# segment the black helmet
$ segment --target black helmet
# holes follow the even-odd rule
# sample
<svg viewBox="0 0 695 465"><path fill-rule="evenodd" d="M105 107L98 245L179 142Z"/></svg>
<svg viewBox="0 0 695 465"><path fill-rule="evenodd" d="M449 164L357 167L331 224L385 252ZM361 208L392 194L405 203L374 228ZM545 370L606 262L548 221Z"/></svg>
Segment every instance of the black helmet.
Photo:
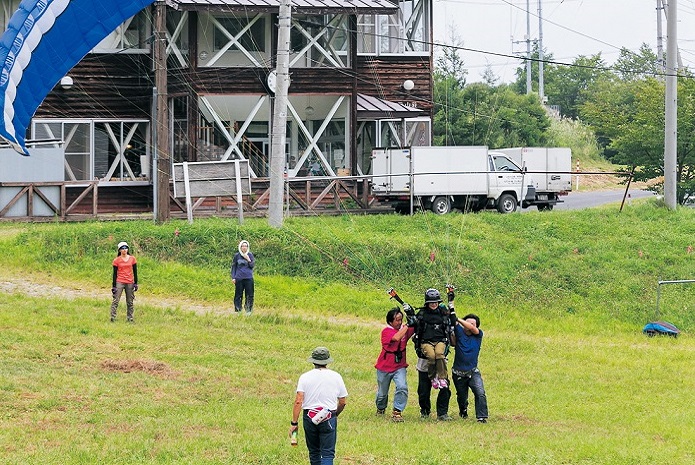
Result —
<svg viewBox="0 0 695 465"><path fill-rule="evenodd" d="M425 304L426 304L434 302L438 303L442 302L441 296L439 291L433 288L429 288L425 293Z"/></svg>

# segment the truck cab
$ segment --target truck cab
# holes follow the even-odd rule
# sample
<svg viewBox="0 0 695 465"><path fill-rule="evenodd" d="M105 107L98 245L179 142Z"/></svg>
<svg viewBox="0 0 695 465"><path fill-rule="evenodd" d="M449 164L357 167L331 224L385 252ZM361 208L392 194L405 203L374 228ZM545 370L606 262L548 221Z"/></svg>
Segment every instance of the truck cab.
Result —
<svg viewBox="0 0 695 465"><path fill-rule="evenodd" d="M523 178L522 169L513 161L504 154L496 154L490 151L488 155L489 159L490 171L488 174L489 180L489 191L490 207L496 208L501 213L508 213L516 211L522 197L522 188Z"/></svg>

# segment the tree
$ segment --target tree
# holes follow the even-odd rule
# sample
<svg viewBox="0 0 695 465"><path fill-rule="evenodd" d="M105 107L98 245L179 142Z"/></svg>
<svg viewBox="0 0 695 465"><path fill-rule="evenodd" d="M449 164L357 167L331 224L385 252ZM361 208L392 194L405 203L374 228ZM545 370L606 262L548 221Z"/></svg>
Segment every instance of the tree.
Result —
<svg viewBox="0 0 695 465"><path fill-rule="evenodd" d="M589 90L599 81L612 79L612 73L607 69L600 53L590 57L580 56L575 59L570 66L559 66L554 68L549 80L545 87L546 94L549 104L558 106L562 116L574 119L578 118L578 109L587 98Z"/></svg>
<svg viewBox="0 0 695 465"><path fill-rule="evenodd" d="M481 76L483 78L483 82L489 86L493 86L497 85L500 79L494 72L490 64L488 63L485 68Z"/></svg>
<svg viewBox="0 0 695 465"><path fill-rule="evenodd" d="M612 74L603 60L600 53L590 57L580 56L573 60L572 64L563 64L553 63L553 55L549 52L544 58L544 92L548 104L559 107L559 111L562 116L575 119L578 115L578 108L586 98L586 91L595 83L603 79L609 79ZM526 85L526 67L524 61L516 70L517 80L513 86L520 93L525 93ZM532 68L532 79L534 91L538 89L538 52L537 45L532 54L533 63Z"/></svg>
<svg viewBox="0 0 695 465"><path fill-rule="evenodd" d="M484 75L486 82L466 85L465 77L467 72L459 55L459 47L463 43L452 28L450 41L457 46L443 48L441 55L437 58L434 76L434 108L433 129L435 145L486 145L494 148L505 147L544 145L545 140L545 131L550 125L547 114L535 95L518 95L510 85L495 86L496 78L489 68Z"/></svg>
<svg viewBox="0 0 695 465"><path fill-rule="evenodd" d="M662 71L659 66L659 61L657 56L648 45L643 43L640 48L638 53L633 52L625 48L621 48L619 56L614 65L615 72L620 79L627 81L642 79L659 75Z"/></svg>
<svg viewBox="0 0 695 465"><path fill-rule="evenodd" d="M531 53L531 71L532 91L538 92L539 68L539 53L538 42L535 41ZM513 85L513 89L519 94L527 94L526 81L527 76L526 61L525 56L521 61L520 65L515 72L517 79ZM556 66L553 62L554 58L553 54L548 52L544 49L544 64L543 68L544 74L544 86L547 86L548 82L552 81L553 70Z"/></svg>
<svg viewBox="0 0 695 465"><path fill-rule="evenodd" d="M435 94L434 145L486 145L493 148L506 147L543 145L545 141L545 132L549 126L549 119L536 95L518 95L508 84L494 87L484 83L475 83L468 85L463 89L454 88L452 80L447 80L440 73L435 73Z"/></svg>
<svg viewBox="0 0 695 465"><path fill-rule="evenodd" d="M465 64L459 53L459 49L463 46L463 41L452 26L450 26L449 35L450 46L439 46L441 51L436 60L436 72L450 79L454 79L460 88L465 87L467 71L465 68Z"/></svg>
<svg viewBox="0 0 695 465"><path fill-rule="evenodd" d="M639 167L634 180L644 181L662 177L664 173L664 83L654 77L627 81L602 82L598 85L591 98L580 107L580 115L597 133L611 160L616 163ZM677 200L682 203L695 192L695 141L692 136L695 131L695 80L681 78L678 82L678 129L677 152Z"/></svg>

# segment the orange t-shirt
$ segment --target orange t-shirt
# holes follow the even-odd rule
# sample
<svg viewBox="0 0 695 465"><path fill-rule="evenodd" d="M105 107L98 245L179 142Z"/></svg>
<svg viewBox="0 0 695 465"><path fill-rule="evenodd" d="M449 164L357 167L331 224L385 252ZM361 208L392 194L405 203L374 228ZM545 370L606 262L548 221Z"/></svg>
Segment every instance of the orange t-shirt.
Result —
<svg viewBox="0 0 695 465"><path fill-rule="evenodd" d="M113 261L113 266L117 267L117 273L116 280L118 283L129 284L133 284L134 282L133 265L137 264L134 256L130 255L126 255L126 261L119 255Z"/></svg>

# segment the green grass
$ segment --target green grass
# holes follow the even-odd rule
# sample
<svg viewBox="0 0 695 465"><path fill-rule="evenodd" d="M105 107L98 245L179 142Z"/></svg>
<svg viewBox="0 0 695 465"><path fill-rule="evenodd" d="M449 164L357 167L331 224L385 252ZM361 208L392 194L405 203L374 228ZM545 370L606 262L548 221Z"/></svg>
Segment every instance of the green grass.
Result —
<svg viewBox="0 0 695 465"><path fill-rule="evenodd" d="M247 220L242 228L230 220L216 219L156 226L146 222L34 225L0 224L0 279L86 291L84 298L64 299L58 291L39 297L3 293L0 305L0 462L15 464L298 464L307 462L305 446L291 449L287 435L297 377L311 367L305 360L314 346L328 345L349 390L348 406L340 420L337 464L656 464L691 463L695 428L693 342L689 335L695 324L691 307L695 291L686 285L663 288L661 315L686 331L680 338L645 338L639 330L654 314L657 279L692 279L694 211L665 212L650 203L636 204L618 215L615 208L576 212L436 216L432 215L289 219L281 231L269 229L264 220ZM415 372L409 372L410 398L403 425L374 417L375 361L379 351L378 335L386 312L392 305L384 289L393 285L411 304L420 304L422 290L430 286L442 287L446 280L458 285L457 311L479 313L486 336L480 361L492 415L487 426L458 419L450 423L422 422L418 416ZM241 237L249 240L258 260L256 313L250 317L187 311L189 304L222 311L232 306L227 265ZM138 258L141 286L136 303L136 325L125 324L123 307L115 324L108 323L110 264L119 240L127 240ZM158 306L161 299L180 301L178 309ZM449 414L458 413L453 398Z"/></svg>

